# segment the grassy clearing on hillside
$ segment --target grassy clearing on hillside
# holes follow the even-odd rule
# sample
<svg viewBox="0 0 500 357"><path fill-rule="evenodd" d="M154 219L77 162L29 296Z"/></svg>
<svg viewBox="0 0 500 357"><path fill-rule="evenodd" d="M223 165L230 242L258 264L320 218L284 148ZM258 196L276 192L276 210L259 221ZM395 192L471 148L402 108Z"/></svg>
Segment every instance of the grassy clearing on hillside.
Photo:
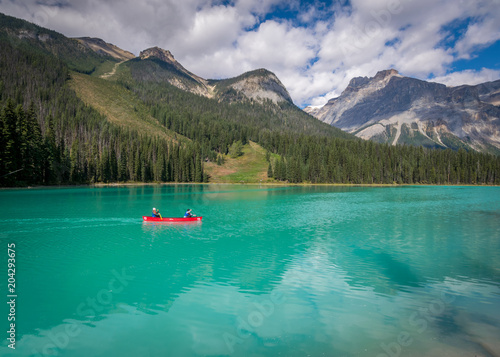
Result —
<svg viewBox="0 0 500 357"><path fill-rule="evenodd" d="M103 75L112 71L115 66L116 66L117 62L111 61L106 61L101 64L101 65L97 67L93 73L90 75L93 77L99 77Z"/></svg>
<svg viewBox="0 0 500 357"><path fill-rule="evenodd" d="M158 123L158 121L150 115L147 109L135 95L121 86L106 80L74 72L72 72L70 84L72 88L84 102L104 115L112 122L118 125L123 126L149 136L157 136L162 137L168 140L175 140L181 136L174 133Z"/></svg>
<svg viewBox="0 0 500 357"><path fill-rule="evenodd" d="M266 150L256 143L251 142L243 147L243 155L234 159L227 155L224 156L225 162L221 167L214 163L209 163L205 165L205 170L210 176L210 182L225 183L244 183L275 182L275 180L267 177L268 162L266 161L265 156Z"/></svg>

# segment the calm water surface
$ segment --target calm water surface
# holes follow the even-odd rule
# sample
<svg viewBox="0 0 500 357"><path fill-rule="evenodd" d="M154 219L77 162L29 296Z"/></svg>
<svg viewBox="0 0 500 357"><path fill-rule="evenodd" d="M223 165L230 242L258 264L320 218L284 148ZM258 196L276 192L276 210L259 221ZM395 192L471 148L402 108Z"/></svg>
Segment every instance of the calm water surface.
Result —
<svg viewBox="0 0 500 357"><path fill-rule="evenodd" d="M0 349L1 356L424 356L499 356L500 347L500 187L274 187L215 185L160 186L0 190L0 255L2 300L7 301L7 244L16 243L16 350L9 349L7 338L9 306L4 302L0 310L3 334ZM201 224L143 224L141 215L149 215L153 206L159 208L163 216L180 216L188 207L204 218Z"/></svg>

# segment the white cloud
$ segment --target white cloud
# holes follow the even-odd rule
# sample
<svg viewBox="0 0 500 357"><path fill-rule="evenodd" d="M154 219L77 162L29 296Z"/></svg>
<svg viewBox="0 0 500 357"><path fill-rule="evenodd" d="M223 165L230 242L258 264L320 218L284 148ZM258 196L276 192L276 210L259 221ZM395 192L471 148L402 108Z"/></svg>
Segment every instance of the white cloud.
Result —
<svg viewBox="0 0 500 357"><path fill-rule="evenodd" d="M463 38L458 41L455 47L455 51L457 52L459 58L467 59L471 58L471 51L493 43L500 40L500 22L498 18L488 18L481 23L475 23L468 28L466 33Z"/></svg>
<svg viewBox="0 0 500 357"><path fill-rule="evenodd" d="M235 0L235 6L238 10L238 12L243 13L254 13L259 16L262 16L268 13L273 6L284 2L284 0Z"/></svg>
<svg viewBox="0 0 500 357"><path fill-rule="evenodd" d="M411 51L401 58L394 64L396 68L403 73L419 77L425 77L430 73L441 74L445 72L445 66L449 64L453 61L453 57L443 49L438 48L436 49L431 49L420 51Z"/></svg>
<svg viewBox="0 0 500 357"><path fill-rule="evenodd" d="M221 48L230 47L235 40L240 36L243 28L255 24L256 20L252 15L241 16L234 7L220 6L208 8L198 12L194 15L194 20L191 27L183 34L174 38L175 47L182 49L181 55L199 53L212 53Z"/></svg>
<svg viewBox="0 0 500 357"><path fill-rule="evenodd" d="M205 78L228 78L253 69L266 68L277 74L299 106L310 104L318 105L341 93L354 76L374 76L377 71L393 67L405 75L426 79L431 75L445 83L475 83L484 79L493 80L498 78L499 70L479 69L447 74L455 60L474 58L474 51L500 40L500 3L496 0L458 1L452 0L351 0L349 6L335 1L330 7L319 1L315 2L276 0L236 0L232 2L213 0L144 0L140 2L132 0L98 0L65 1L46 0L26 0L19 2L0 0L0 11L35 22L71 37L78 36L98 37L137 54L148 47L157 46L170 50L186 68ZM281 19L265 17L277 7L292 9L299 12L296 19ZM463 34L454 33L451 25L456 22L469 24ZM456 43L443 47L443 40L457 37Z"/></svg>
<svg viewBox="0 0 500 357"><path fill-rule="evenodd" d="M466 84L469 85L474 85L486 82L497 80L500 78L500 70L493 70L491 69L483 68L479 71L471 70L466 70L458 72L454 72L449 74L433 78L430 81L444 84L448 86L457 86Z"/></svg>
<svg viewBox="0 0 500 357"><path fill-rule="evenodd" d="M275 67L282 66L286 68L299 68L306 65L310 58L315 57L314 47L315 41L309 31L303 28L293 28L287 23L280 23L273 21L265 21L255 32L247 32L239 39L238 44L241 50L246 54L249 61L253 63L261 62L264 67Z"/></svg>
<svg viewBox="0 0 500 357"><path fill-rule="evenodd" d="M34 22L42 26L56 30L70 37L85 36L99 37L137 54L148 46L159 45L166 40L180 38L188 33L193 26L196 13L205 9L210 3L206 0L144 0L140 2L129 0L109 0L105 1L89 0L83 0L51 6L40 5L41 1L37 0L26 0L21 4L8 1L0 3L0 11Z"/></svg>

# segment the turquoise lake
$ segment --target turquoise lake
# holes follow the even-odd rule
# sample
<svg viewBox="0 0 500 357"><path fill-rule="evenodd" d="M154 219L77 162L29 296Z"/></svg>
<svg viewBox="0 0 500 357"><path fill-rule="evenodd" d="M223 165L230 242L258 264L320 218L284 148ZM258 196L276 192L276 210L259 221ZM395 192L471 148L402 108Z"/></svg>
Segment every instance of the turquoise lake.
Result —
<svg viewBox="0 0 500 357"><path fill-rule="evenodd" d="M427 186L383 187L300 187L228 185L153 185L145 186L18 189L0 191L0 253L2 304L1 312L2 329L1 356L395 356L500 356L500 187L449 187ZM10 243L15 243L16 317L15 351L9 347L7 254ZM202 223L160 224L142 223L142 215L151 215L152 206L159 208L163 217L181 216L188 207L204 219Z"/></svg>

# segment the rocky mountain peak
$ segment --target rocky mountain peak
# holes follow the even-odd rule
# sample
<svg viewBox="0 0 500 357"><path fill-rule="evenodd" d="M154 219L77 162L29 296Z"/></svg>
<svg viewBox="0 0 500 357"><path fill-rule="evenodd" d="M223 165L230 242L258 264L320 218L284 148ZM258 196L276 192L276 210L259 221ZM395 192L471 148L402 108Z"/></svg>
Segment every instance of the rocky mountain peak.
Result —
<svg viewBox="0 0 500 357"><path fill-rule="evenodd" d="M165 62L170 63L175 63L177 62L171 52L167 50L162 49L156 46L151 48L150 48L140 52L140 53L139 57L143 60L148 58L153 57L157 58Z"/></svg>
<svg viewBox="0 0 500 357"><path fill-rule="evenodd" d="M442 84L402 76L395 70L391 69L378 72L374 77L354 77L339 97L332 98L322 108L307 108L306 112L325 122L365 139L394 144L404 144L456 149L463 148L494 153L500 152L500 141L499 128L500 108L496 104L500 95L500 80L475 86L465 85L457 87L447 87Z"/></svg>
<svg viewBox="0 0 500 357"><path fill-rule="evenodd" d="M212 96L211 90L207 85L207 81L184 68L174 57L170 51L154 46L156 47L149 48L140 52L139 58L141 61L153 59L159 59L163 64L157 64L161 70L151 72L145 76L150 78L151 80L158 81L164 80L168 82L172 85L184 90L200 95L210 97ZM152 73L156 73L153 76Z"/></svg>
<svg viewBox="0 0 500 357"><path fill-rule="evenodd" d="M387 69L389 70L384 70L377 72L376 76L375 74L374 80L381 80L389 78L395 76L400 76L398 71L394 69Z"/></svg>
<svg viewBox="0 0 500 357"><path fill-rule="evenodd" d="M286 101L293 103L293 102L287 90L275 74L263 68L248 72L247 72L240 76L226 81L227 85L231 88L243 94L248 98L260 102L267 100L269 100L275 103Z"/></svg>
<svg viewBox="0 0 500 357"><path fill-rule="evenodd" d="M385 86L389 82L392 77L402 77L397 70L393 69L379 71L374 77L358 77L352 78L345 90L343 94L344 95L357 91L362 88L366 91L374 91L379 89Z"/></svg>

